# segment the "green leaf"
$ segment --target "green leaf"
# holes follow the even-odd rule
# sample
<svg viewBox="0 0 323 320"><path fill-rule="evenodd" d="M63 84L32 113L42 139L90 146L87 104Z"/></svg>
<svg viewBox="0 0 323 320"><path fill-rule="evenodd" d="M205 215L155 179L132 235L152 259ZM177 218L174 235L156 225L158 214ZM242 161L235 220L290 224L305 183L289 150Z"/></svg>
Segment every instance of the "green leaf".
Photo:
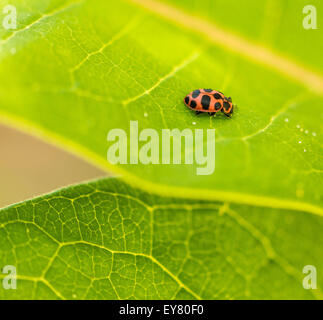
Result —
<svg viewBox="0 0 323 320"><path fill-rule="evenodd" d="M0 290L0 299L218 299L305 299L322 298L323 277L318 277L318 288L314 290L304 290L302 281L305 276L302 272L304 265L313 265L320 271L323 267L322 251L323 243L320 235L323 225L322 217L301 212L277 210L230 204L159 197L134 189L115 179L107 179L72 187L4 209L0 211L0 265L14 265L17 269L17 290ZM7 275L0 273L2 278Z"/></svg>
<svg viewBox="0 0 323 320"><path fill-rule="evenodd" d="M206 0L163 0L160 2L165 2L179 7L192 14L197 15L217 26L217 28L227 30L239 36L260 44L276 52L280 52L290 59L307 66L309 69L322 71L323 67L323 62L321 58L321 53L323 49L322 38L322 31L316 30L306 30L303 26L303 20L310 12L303 13L303 8L309 5L316 7L317 19L317 26L319 30L322 24L321 13L323 9L321 0L313 0L309 3L307 0L287 0L283 1L277 0L266 1L244 0L243 5L238 5L235 0L218 0L214 1Z"/></svg>
<svg viewBox="0 0 323 320"><path fill-rule="evenodd" d="M17 267L18 290L4 290L0 285L0 298L127 299L219 299L268 298L283 299L322 298L322 279L318 277L318 290L304 290L303 283L303 266L312 265L322 270L322 174L322 102L323 96L322 29L304 30L302 26L302 8L307 4L304 0L269 1L265 2L246 0L243 7L237 6L235 1L181 1L125 0L114 2L103 0L53 0L24 2L12 0L18 11L18 30L0 29L0 120L73 151L107 170L122 174L123 179L159 196L132 188L117 180L105 180L65 189L0 211L0 266L13 265ZM215 129L215 171L209 176L196 176L197 165L110 165L105 158L108 150L107 133L115 127L128 132L131 119L139 121L139 129L152 128L160 133L163 128ZM193 89L210 87L219 90L232 97L237 106L233 118L197 116L183 105L183 97ZM323 10L321 2L313 0L318 12ZM0 9L8 2L0 0Z"/></svg>
<svg viewBox="0 0 323 320"><path fill-rule="evenodd" d="M0 105L0 118L4 121L73 151L107 170L122 174L123 178L135 185L164 195L219 200L255 205L306 211L322 215L322 108L323 76L320 56L322 41L314 42L315 50L309 50L308 46L286 41L282 47L281 40L265 48L252 33L250 28L243 28L246 19L237 15L236 4L229 0L218 23L223 23L223 17L232 15L234 21L228 29L220 29L201 12L199 17L192 16L192 9L187 2L185 11L168 4L162 4L151 0L119 1L111 3L105 0L87 1L31 1L27 4L12 0L18 11L18 30L1 30L0 75L1 86ZM106 159L107 151L112 144L107 142L107 133L114 128L124 129L129 134L130 119L139 121L139 129L154 128L160 135L163 128L216 129L214 174L203 176L196 175L197 165L156 165L110 165ZM238 107L232 119L222 117L210 118L204 115L198 117L184 106L183 97L194 89L204 87L218 89L231 96ZM322 38L322 29L301 31L303 14L299 11L299 27L290 31L299 43L307 44L307 34L311 39ZM274 16L276 6L268 8L258 1L248 1L250 13L254 6ZM253 19L256 26L262 23L269 37L272 20L259 15ZM281 12L279 21L287 22L294 18L295 11L286 10ZM281 39L287 39L285 26ZM307 68L308 61L313 61L312 69ZM182 160L184 157L184 148L182 144ZM207 142L204 134L204 148ZM295 57L290 59L285 53ZM285 1L290 4L296 1Z"/></svg>

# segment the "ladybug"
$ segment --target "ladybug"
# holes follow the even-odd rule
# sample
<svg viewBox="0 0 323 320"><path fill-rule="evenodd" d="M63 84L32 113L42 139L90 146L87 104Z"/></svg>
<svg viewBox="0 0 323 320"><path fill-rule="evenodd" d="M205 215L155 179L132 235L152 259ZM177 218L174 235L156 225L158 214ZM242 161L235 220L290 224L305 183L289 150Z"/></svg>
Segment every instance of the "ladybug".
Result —
<svg viewBox="0 0 323 320"><path fill-rule="evenodd" d="M214 115L220 111L224 113L227 117L231 117L233 113L233 108L231 96L230 98L225 97L223 93L215 90L209 89L197 89L189 94L184 98L184 102L189 109L196 111L196 115L197 114L208 112L209 115Z"/></svg>

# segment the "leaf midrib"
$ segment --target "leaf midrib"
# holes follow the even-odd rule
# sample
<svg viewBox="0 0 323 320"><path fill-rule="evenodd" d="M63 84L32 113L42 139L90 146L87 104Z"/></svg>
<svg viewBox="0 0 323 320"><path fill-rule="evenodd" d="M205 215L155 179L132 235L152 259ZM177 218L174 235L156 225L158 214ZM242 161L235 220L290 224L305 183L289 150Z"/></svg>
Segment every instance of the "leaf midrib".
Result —
<svg viewBox="0 0 323 320"><path fill-rule="evenodd" d="M118 166L113 165L106 161L98 155L82 145L59 135L44 128L37 124L4 112L0 109L0 122L13 128L29 134L43 141L66 151L107 172L113 172L118 175L131 186L163 196L172 197L176 194L176 197L186 199L221 201L225 201L233 203L262 207L282 209L287 209L305 212L323 217L323 208L310 203L265 196L260 196L238 192L229 192L215 189L211 189L175 187L152 182L141 178Z"/></svg>

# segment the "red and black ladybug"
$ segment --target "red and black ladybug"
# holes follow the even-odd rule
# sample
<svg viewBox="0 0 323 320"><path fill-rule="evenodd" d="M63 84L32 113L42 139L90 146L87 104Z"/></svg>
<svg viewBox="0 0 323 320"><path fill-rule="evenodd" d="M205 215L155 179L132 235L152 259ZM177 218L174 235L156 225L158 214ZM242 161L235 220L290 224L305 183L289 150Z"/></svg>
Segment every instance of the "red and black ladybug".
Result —
<svg viewBox="0 0 323 320"><path fill-rule="evenodd" d="M187 106L198 114L203 112L207 112L211 115L216 115L214 114L220 111L223 112L227 117L231 117L233 113L233 108L231 96L230 98L225 97L223 93L215 90L209 89L197 89L192 92L185 97L184 101Z"/></svg>

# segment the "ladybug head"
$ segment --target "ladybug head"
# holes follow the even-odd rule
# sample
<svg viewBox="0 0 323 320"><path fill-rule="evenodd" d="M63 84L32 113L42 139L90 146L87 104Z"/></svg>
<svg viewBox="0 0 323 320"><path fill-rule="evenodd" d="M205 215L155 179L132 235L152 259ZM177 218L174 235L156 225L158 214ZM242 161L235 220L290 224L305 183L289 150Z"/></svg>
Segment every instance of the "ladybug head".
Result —
<svg viewBox="0 0 323 320"><path fill-rule="evenodd" d="M226 114L229 115L227 114L232 114L233 112L233 105L231 101L227 98L226 98L223 103L223 107L221 111Z"/></svg>
<svg viewBox="0 0 323 320"><path fill-rule="evenodd" d="M184 99L184 103L188 106L190 101L190 98L188 94Z"/></svg>

